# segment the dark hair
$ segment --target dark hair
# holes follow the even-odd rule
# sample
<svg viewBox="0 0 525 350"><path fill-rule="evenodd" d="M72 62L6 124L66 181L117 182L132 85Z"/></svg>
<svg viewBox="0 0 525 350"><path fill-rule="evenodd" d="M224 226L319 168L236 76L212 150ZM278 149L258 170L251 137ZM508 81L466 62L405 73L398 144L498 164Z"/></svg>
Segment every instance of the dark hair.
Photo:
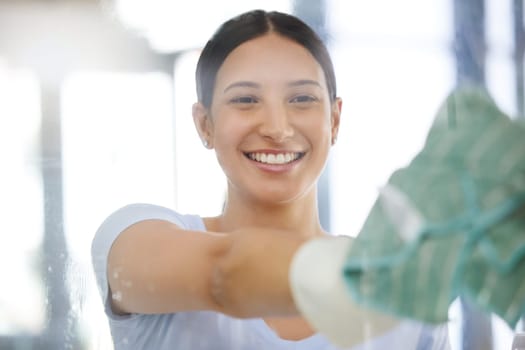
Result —
<svg viewBox="0 0 525 350"><path fill-rule="evenodd" d="M210 107L214 90L217 73L227 56L237 47L245 42L270 32L274 32L280 35L298 43L309 51L319 63L324 72L330 98L333 103L336 97L336 81L332 62L326 47L318 35L306 24L295 16L277 12L268 12L261 10L255 10L241 14L231 19L222 24L205 46L198 61L196 72L197 99L206 107Z"/></svg>

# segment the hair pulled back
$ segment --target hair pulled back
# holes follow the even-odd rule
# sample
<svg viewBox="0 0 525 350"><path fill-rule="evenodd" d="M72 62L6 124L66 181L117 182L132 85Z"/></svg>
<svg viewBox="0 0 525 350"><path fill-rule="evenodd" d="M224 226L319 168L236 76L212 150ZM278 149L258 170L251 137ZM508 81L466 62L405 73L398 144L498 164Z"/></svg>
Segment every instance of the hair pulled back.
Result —
<svg viewBox="0 0 525 350"><path fill-rule="evenodd" d="M196 84L198 101L208 108L211 106L217 73L227 56L237 47L245 42L272 32L276 33L299 44L309 51L323 69L330 98L333 103L336 97L336 81L332 62L326 46L312 28L296 17L278 12L268 12L261 10L254 10L242 14L231 19L222 24L205 46L198 61L196 72Z"/></svg>

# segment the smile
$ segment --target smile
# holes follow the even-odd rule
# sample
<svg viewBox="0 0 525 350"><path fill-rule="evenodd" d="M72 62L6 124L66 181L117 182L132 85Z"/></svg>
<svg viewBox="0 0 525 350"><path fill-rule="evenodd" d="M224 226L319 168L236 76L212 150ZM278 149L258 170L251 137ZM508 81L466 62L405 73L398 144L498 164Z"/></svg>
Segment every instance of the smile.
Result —
<svg viewBox="0 0 525 350"><path fill-rule="evenodd" d="M251 153L244 153L250 159L261 163L268 164L276 165L287 164L295 161L301 158L306 153L302 152L296 152L276 153L278 154L270 153L266 153L255 152Z"/></svg>

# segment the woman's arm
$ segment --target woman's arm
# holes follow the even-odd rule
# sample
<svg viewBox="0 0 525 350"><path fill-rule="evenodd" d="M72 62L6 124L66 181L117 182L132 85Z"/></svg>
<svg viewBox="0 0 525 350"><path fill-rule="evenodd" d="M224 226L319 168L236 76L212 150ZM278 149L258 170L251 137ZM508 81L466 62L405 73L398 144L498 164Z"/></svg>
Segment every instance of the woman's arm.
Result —
<svg viewBox="0 0 525 350"><path fill-rule="evenodd" d="M222 235L183 230L174 224L164 220L145 220L128 227L119 235L113 244L109 253L107 272L112 309L117 313L166 313L191 310L213 310L218 308L210 294L210 284L212 268L218 256L226 250L228 242Z"/></svg>
<svg viewBox="0 0 525 350"><path fill-rule="evenodd" d="M354 302L343 280L342 270L347 252L352 243L352 238L344 236L330 236L308 240L299 238L286 232L281 232L252 229L231 236L230 248L221 255L213 271L212 288L214 298L230 312L239 317L281 316L298 315L302 316L316 329L337 345L349 347L380 336L400 325L401 320L361 306ZM408 346L411 341L417 341L419 336L415 335L406 339L396 338ZM414 327L411 332L419 332L420 327Z"/></svg>
<svg viewBox="0 0 525 350"><path fill-rule="evenodd" d="M107 273L113 311L119 314L134 313L169 313L193 310L212 310L238 317L258 317L297 314L288 283L288 269L294 252L305 240L297 237L289 232L258 228L247 228L226 234L187 231L165 220L145 220L128 227L117 238L110 249Z"/></svg>
<svg viewBox="0 0 525 350"><path fill-rule="evenodd" d="M302 244L308 240L292 232L262 228L247 228L227 235L228 249L218 256L217 261L212 270L211 293L214 300L225 312L236 317L255 317L288 316L298 315L298 311L295 305L291 292L289 282L289 270L293 256Z"/></svg>
<svg viewBox="0 0 525 350"><path fill-rule="evenodd" d="M353 303L342 284L342 276L338 273L347 243L344 239L323 238L309 241L294 233L263 228L246 228L226 234L186 231L167 221L159 220L145 220L130 226L121 233L112 245L108 259L108 279L110 287L112 309L117 313L169 313L193 310L211 310L242 318L255 317L272 317L302 315L316 328L336 343L347 345L362 342L370 336L377 336L396 326L399 321L361 308Z"/></svg>

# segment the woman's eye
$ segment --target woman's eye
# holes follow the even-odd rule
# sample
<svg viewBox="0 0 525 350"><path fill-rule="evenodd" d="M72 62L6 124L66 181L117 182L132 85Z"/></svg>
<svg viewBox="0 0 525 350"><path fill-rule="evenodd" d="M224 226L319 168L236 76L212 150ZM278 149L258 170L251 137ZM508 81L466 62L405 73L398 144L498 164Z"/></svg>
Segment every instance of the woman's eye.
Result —
<svg viewBox="0 0 525 350"><path fill-rule="evenodd" d="M257 101L257 99L251 96L244 96L240 97L237 97L230 100L231 103L238 104L249 104L256 103Z"/></svg>
<svg viewBox="0 0 525 350"><path fill-rule="evenodd" d="M313 102L317 100L315 97L308 95L300 95L291 99L290 102L295 103L302 103Z"/></svg>

